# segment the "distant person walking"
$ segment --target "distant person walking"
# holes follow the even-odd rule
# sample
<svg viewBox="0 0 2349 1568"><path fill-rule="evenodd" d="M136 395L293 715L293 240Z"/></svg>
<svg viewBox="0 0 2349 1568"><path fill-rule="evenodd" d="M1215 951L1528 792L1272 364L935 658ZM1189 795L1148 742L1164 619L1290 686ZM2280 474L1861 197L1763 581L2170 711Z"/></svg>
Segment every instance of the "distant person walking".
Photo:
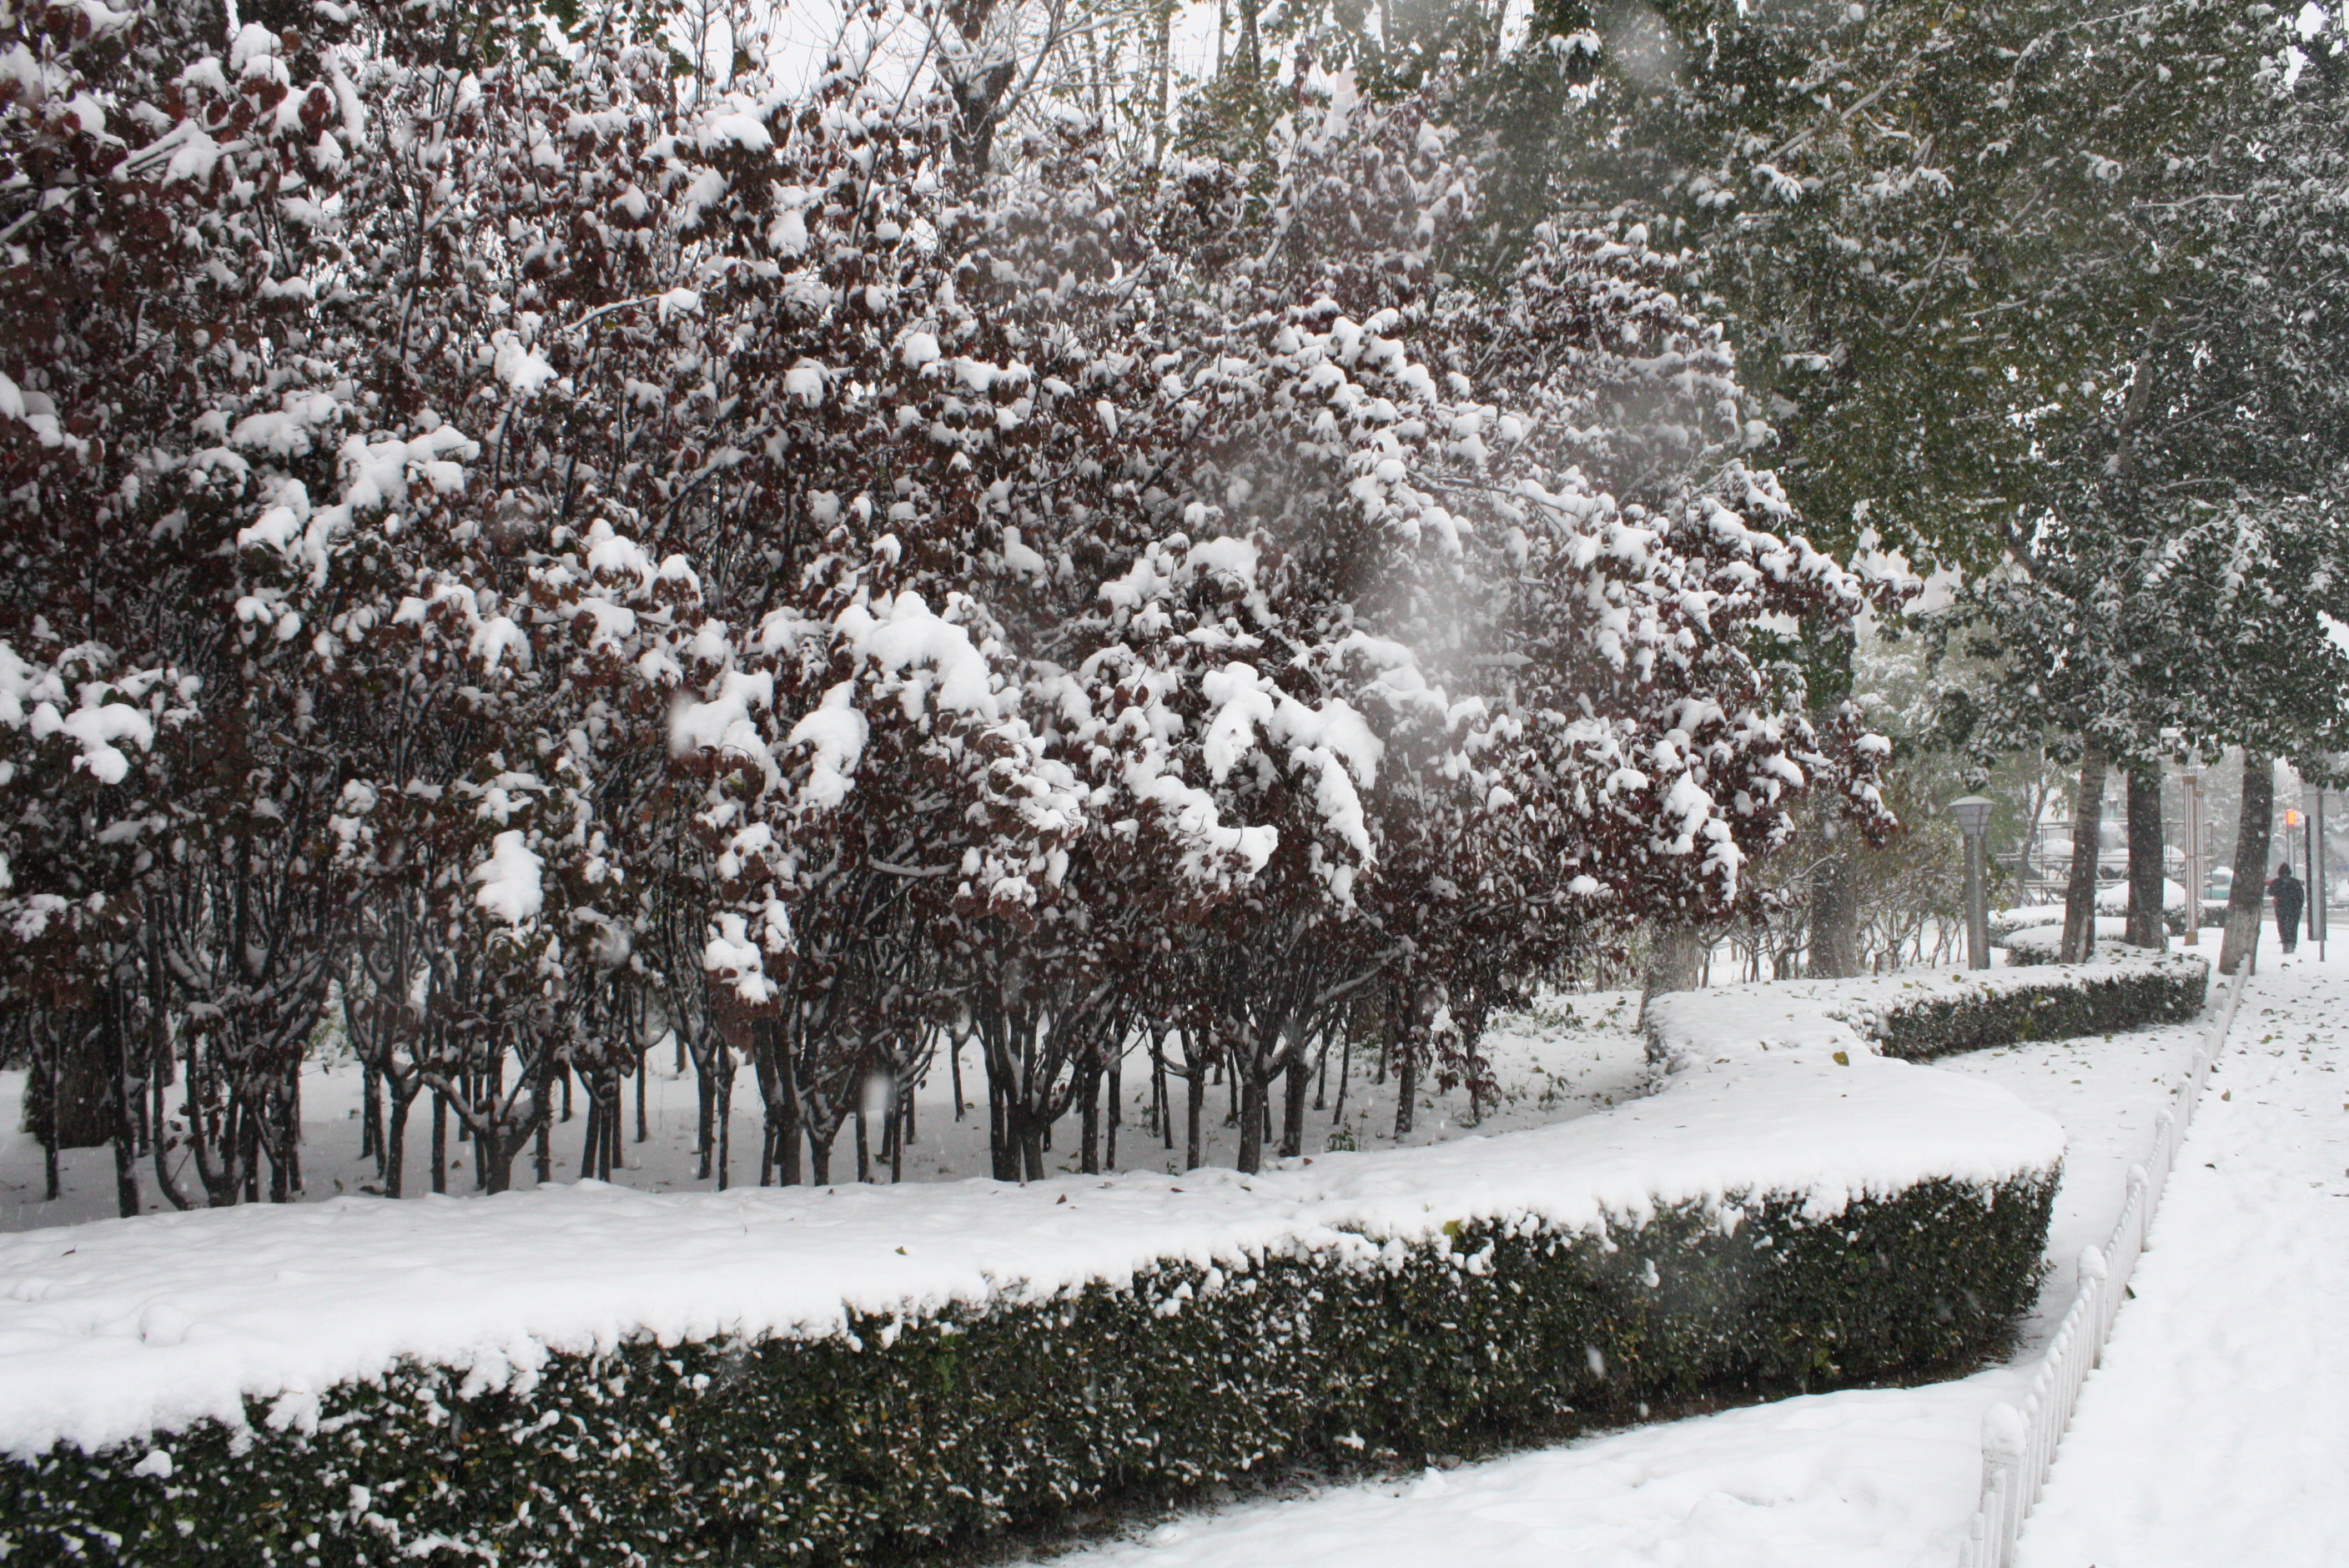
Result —
<svg viewBox="0 0 2349 1568"><path fill-rule="evenodd" d="M2292 873L2287 862L2279 866L2275 876L2267 886L2267 892L2272 898L2282 952L2290 954L2295 951L2300 928L2299 923L2304 903L2304 886Z"/></svg>

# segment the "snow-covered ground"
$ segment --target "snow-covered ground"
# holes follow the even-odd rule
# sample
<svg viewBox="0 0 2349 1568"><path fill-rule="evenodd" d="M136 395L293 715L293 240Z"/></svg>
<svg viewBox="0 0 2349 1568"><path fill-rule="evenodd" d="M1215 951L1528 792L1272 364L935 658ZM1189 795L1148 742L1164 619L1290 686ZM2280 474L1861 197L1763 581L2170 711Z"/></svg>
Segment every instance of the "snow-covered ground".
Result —
<svg viewBox="0 0 2349 1568"><path fill-rule="evenodd" d="M1482 1563L1944 1568L1976 1503L1983 1411L2022 1398L2034 1357L2072 1293L2070 1261L2109 1230L2128 1167L2151 1143L2153 1116L2190 1054L2196 1028L2184 1026L1947 1057L1936 1069L1989 1079L2064 1124L2070 1144L2050 1247L2051 1277L2013 1361L1924 1388L1845 1391L1706 1415L1458 1468L1174 1516L1055 1560L1071 1568L1163 1568L1340 1562L1368 1568L1451 1559ZM2027 1568L2349 1563L2349 1511L2336 1477L2349 1440L2349 1362L2332 1318L2349 1294L2349 952L2323 969L2309 954L2262 964L2170 1188L2105 1367L2095 1375L2023 1549ZM1643 1069L1628 1011L1576 998L1577 1016L1526 1020L1496 1044L1507 1099L1478 1132L1570 1119L1635 1089ZM630 1179L647 1187L690 1188L691 1081L655 1076L654 1133ZM979 1125L956 1122L936 1083L924 1103L924 1175L960 1175L984 1167ZM316 1150L331 1138L357 1140L325 1089L348 1068L324 1074L312 1099L314 1172L338 1168ZM1345 1120L1374 1145L1393 1100L1355 1080ZM95 1150L74 1173L86 1214L108 1213L111 1177ZM1431 1103L1420 1138L1457 1138L1465 1099ZM1164 1171L1164 1151L1140 1132L1137 1102L1123 1165ZM0 1154L0 1181L38 1181L21 1138Z"/></svg>
<svg viewBox="0 0 2349 1568"><path fill-rule="evenodd" d="M1423 1084L1410 1147L1546 1125L1612 1105L1639 1092L1645 1075L1642 1040L1634 1030L1638 994L1614 991L1550 996L1533 1011L1506 1018L1485 1042L1500 1098L1474 1115L1464 1088L1439 1095ZM111 1217L118 1213L111 1149L68 1151L62 1159L61 1197L44 1202L43 1151L22 1128L23 1071L0 1072L0 1233ZM648 1191L705 1191L715 1183L698 1179L696 1157L697 1091L691 1070L679 1071L671 1052L655 1050L647 1084L647 1141L635 1142L635 1084L626 1086L625 1169L615 1166L615 1184ZM305 1200L375 1190L379 1182L373 1161L359 1155L360 1069L329 1050L305 1071L303 1091ZM916 1139L907 1146L907 1181L958 1180L988 1172L984 1083L974 1050L964 1062L964 1093L972 1111L957 1120L950 1068L942 1058L916 1092ZM1320 1152L1334 1141L1366 1150L1393 1147L1396 1083L1378 1083L1357 1057L1350 1070L1334 1061L1308 1124L1307 1151ZM1171 1077L1174 1149L1151 1131L1147 1057L1129 1057L1115 1169L1175 1172L1180 1169L1184 1085ZM732 1121L732 1183L756 1183L760 1126L756 1085L747 1066L738 1078ZM1226 1086L1210 1088L1205 1124L1206 1164L1234 1164L1237 1140ZM407 1192L429 1191L429 1119L420 1100L409 1123ZM560 1182L578 1174L585 1115L554 1130L554 1174ZM450 1192L466 1194L474 1187L470 1147L457 1144L452 1128ZM854 1178L853 1129L834 1146L833 1177ZM164 1207L143 1161L140 1181L150 1212ZM1051 1156L1064 1171L1075 1171L1075 1150L1066 1139ZM531 1186L528 1155L514 1168L518 1189Z"/></svg>
<svg viewBox="0 0 2349 1568"><path fill-rule="evenodd" d="M1248 1175L1227 1170L1068 1177L1026 1184L982 1181L653 1194L588 1181L485 1200L347 1198L305 1205L259 1204L41 1229L0 1238L0 1454L36 1454L61 1439L89 1449L181 1429L201 1418L240 1422L250 1399L273 1404L271 1420L315 1416L319 1390L379 1377L403 1360L462 1369L476 1387L530 1378L551 1353L585 1354L641 1334L665 1341L840 1332L847 1314L927 1315L952 1303L1044 1296L1096 1280L1122 1286L1161 1260L1184 1259L1207 1274L1206 1291L1271 1253L1314 1253L1336 1268L1379 1268L1392 1247L1448 1243L1462 1225L1528 1226L1566 1235L1637 1230L1656 1209L1702 1205L1728 1233L1756 1193L1786 1199L1816 1219L1939 1178L1987 1186L2054 1170L2064 1153L2064 1130L1997 1084L1857 1051L1751 1050L1726 1054L1604 1114L1415 1150L1322 1152Z"/></svg>
<svg viewBox="0 0 2349 1568"><path fill-rule="evenodd" d="M2349 1563L2349 942L2343 955L2320 966L2310 947L2289 958L2266 957L2187 1139L2101 1367L2088 1380L2050 1483L2021 1541L2023 1568L2207 1568L2222 1563L2300 1568Z"/></svg>
<svg viewBox="0 0 2349 1568"><path fill-rule="evenodd" d="M2050 1242L2051 1276L2013 1361L1951 1382L1908 1389L1846 1390L1640 1428L1462 1468L1183 1516L1056 1560L1056 1568L1284 1568L1301 1563L1344 1563L1350 1568L1413 1568L1431 1561L1474 1563L1481 1568L1949 1568L1979 1499L1982 1418L1992 1403L2021 1401L2034 1361L2074 1292L2073 1264L2081 1247L2102 1243L2121 1206L2127 1167L2152 1144L2154 1118L2190 1057L2199 1025L2019 1047L1941 1059L1937 1068L1993 1080L2064 1123L2070 1143ZM2117 1568L2141 1560L2116 1554L2062 1562ZM2223 1553L2190 1560L2209 1567L2259 1559ZM2235 1037L2247 1036L2259 1014L2248 1000Z"/></svg>

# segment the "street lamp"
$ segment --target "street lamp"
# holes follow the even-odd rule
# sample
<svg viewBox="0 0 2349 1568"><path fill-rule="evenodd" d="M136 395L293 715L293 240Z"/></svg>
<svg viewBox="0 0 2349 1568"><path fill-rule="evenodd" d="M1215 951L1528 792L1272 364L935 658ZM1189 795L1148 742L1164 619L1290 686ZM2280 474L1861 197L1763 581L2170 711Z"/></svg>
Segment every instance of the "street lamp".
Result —
<svg viewBox="0 0 2349 1568"><path fill-rule="evenodd" d="M1984 836L1994 802L1985 798L1971 795L1951 802L1950 809L1965 837L1965 895L1970 969L1990 968L1990 947L1984 882Z"/></svg>

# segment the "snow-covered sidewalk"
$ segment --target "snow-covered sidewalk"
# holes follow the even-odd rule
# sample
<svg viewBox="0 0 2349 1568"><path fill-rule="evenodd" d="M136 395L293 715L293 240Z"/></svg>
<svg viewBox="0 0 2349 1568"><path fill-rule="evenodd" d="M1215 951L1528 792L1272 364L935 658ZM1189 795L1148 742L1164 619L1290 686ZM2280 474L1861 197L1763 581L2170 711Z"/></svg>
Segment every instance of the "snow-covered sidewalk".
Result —
<svg viewBox="0 0 2349 1568"><path fill-rule="evenodd" d="M2047 1489L2022 1539L2023 1568L2210 1568L2222 1563L2297 1568L2349 1562L2349 1355L2343 1315L2349 1295L2349 943L2343 955L2321 966L2311 951L2289 959L2264 958L2181 1152L2101 1367L2089 1378Z"/></svg>
<svg viewBox="0 0 2349 1568"><path fill-rule="evenodd" d="M1943 1058L1936 1068L1989 1078L2064 1123L2069 1147L2048 1249L2054 1268L2014 1361L1959 1380L1915 1388L1838 1391L1625 1431L1462 1468L1190 1516L1057 1560L1055 1568L1288 1568L1299 1563L1344 1563L1351 1568L1413 1568L1429 1561L1455 1561L1492 1568L1950 1568L1979 1498L1982 1418L1993 1403L2021 1401L2037 1357L2075 1288L2071 1259L2106 1235L2123 1202L2127 1171L2153 1143L2155 1116L2191 1057L2200 1024L2013 1047ZM2238 1041L2262 1022L2249 1001L2236 1025ZM2204 1563L2249 1561L2219 1554ZM2085 1560L2119 1568L2122 1558Z"/></svg>

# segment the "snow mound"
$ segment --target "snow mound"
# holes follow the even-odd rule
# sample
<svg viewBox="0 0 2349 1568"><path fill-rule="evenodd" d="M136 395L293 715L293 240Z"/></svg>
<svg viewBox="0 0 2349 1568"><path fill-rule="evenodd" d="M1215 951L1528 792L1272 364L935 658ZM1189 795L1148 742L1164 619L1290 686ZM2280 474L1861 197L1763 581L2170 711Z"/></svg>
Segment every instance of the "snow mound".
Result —
<svg viewBox="0 0 2349 1568"><path fill-rule="evenodd" d="M1571 1234L1640 1224L1668 1206L1735 1212L1763 1195L1794 1198L1816 1220L1935 1178L1991 1184L2052 1171L2064 1150L2062 1127L1993 1083L1849 1049L1837 1061L1824 1033L1797 1050L1745 1052L1669 1079L1659 1094L1562 1125L1424 1149L1320 1156L1253 1176L1216 1170L1047 1181L644 1194L594 1182L481 1199L347 1199L295 1206L252 1206L58 1227L0 1240L0 1450L26 1459L63 1441L89 1450L212 1419L241 1428L251 1400L297 1424L332 1386L382 1377L405 1360L460 1369L471 1388L527 1387L551 1355L594 1353L641 1336L668 1343L729 1336L819 1336L845 1333L852 1314L918 1316L954 1304L1044 1297L1096 1281L1119 1285L1162 1260L1201 1266L1306 1249L1347 1266L1374 1267L1385 1243L1429 1241L1451 1223L1531 1224Z"/></svg>

